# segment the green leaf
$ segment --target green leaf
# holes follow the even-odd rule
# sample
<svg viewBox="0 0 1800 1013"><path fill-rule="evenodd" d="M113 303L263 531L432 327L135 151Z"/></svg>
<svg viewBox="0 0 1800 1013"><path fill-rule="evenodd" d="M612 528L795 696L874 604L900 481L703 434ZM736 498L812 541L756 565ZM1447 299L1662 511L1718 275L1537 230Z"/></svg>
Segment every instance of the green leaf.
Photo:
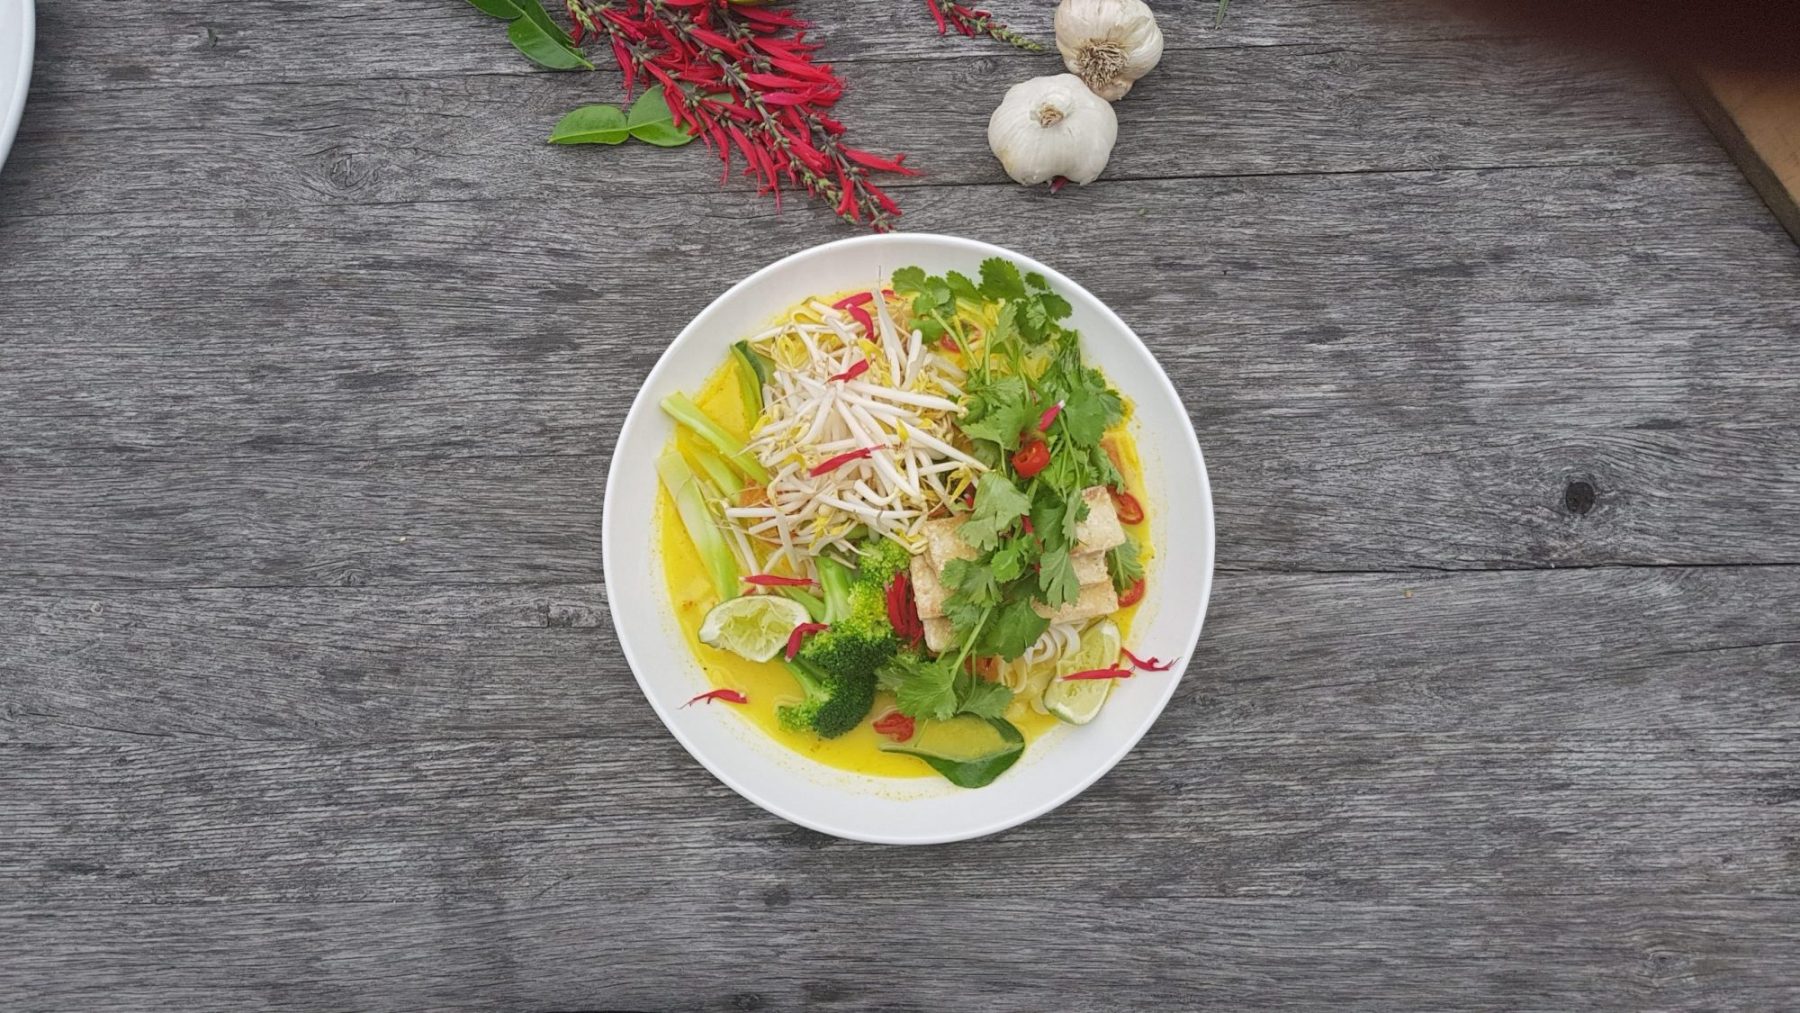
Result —
<svg viewBox="0 0 1800 1013"><path fill-rule="evenodd" d="M1013 698L1013 692L1002 684L974 678L960 704L959 712L972 714L983 718L996 719L1003 717Z"/></svg>
<svg viewBox="0 0 1800 1013"><path fill-rule="evenodd" d="M954 715L958 702L955 690L956 665L953 656L933 661L926 661L910 654L897 655L882 672L881 681L894 692L898 709L910 717L944 721Z"/></svg>
<svg viewBox="0 0 1800 1013"><path fill-rule="evenodd" d="M973 388L968 400L969 412L957 426L970 438L989 440L1008 450L1019 448L1021 433L1036 419L1035 405L1031 402L1025 381L1020 376L1001 376L989 385Z"/></svg>
<svg viewBox="0 0 1800 1013"><path fill-rule="evenodd" d="M630 136L625 114L612 105L592 104L580 107L566 114L558 121L548 139L552 144L619 144Z"/></svg>
<svg viewBox="0 0 1800 1013"><path fill-rule="evenodd" d="M1016 658L1032 646L1049 626L1049 620L1039 616L1034 609L1029 595L1020 595L1001 607L994 615L984 630L979 642L971 653L977 657L997 655L1007 660Z"/></svg>
<svg viewBox="0 0 1800 1013"><path fill-rule="evenodd" d="M1006 542L993 552L988 565L993 579L1002 583L1006 583L1016 579L1024 574L1027 564L1035 553L1035 547L1029 538L1014 538Z"/></svg>
<svg viewBox="0 0 1800 1013"><path fill-rule="evenodd" d="M646 143L662 147L682 146L694 140L696 136L673 123L673 114L667 103L663 87L658 85L649 89L633 103L626 118L631 136Z"/></svg>
<svg viewBox="0 0 1800 1013"><path fill-rule="evenodd" d="M1041 557L1038 580L1045 604L1054 607L1077 600L1082 592L1068 548L1056 548L1044 553Z"/></svg>
<svg viewBox="0 0 1800 1013"><path fill-rule="evenodd" d="M987 472L979 480L974 510L959 530L959 536L967 543L979 551L991 550L999 544L1001 536L1018 518L1025 516L1032 502L1004 476L994 472Z"/></svg>
<svg viewBox="0 0 1800 1013"><path fill-rule="evenodd" d="M1045 309L1048 318L1053 321L1065 319L1072 313L1072 307L1066 299L1053 292L1046 292L1038 296L1038 300Z"/></svg>
<svg viewBox="0 0 1800 1013"><path fill-rule="evenodd" d="M985 787L1014 765L1025 749L1024 736L1012 725L1000 717L983 718L1001 735L1003 748L992 755L975 760L961 761L951 760L897 747L887 750L916 756L956 786L971 789Z"/></svg>
<svg viewBox="0 0 1800 1013"><path fill-rule="evenodd" d="M510 0L468 0L472 5L491 16L509 21L519 17L523 14L517 5Z"/></svg>
<svg viewBox="0 0 1800 1013"><path fill-rule="evenodd" d="M980 268L982 294L991 299L1021 299L1025 297L1026 291L1017 267L1004 258L994 257L983 261Z"/></svg>
<svg viewBox="0 0 1800 1013"><path fill-rule="evenodd" d="M1109 573L1116 591L1122 592L1144 576L1144 568L1141 562L1139 544L1132 540L1128 539L1108 553L1106 561Z"/></svg>
<svg viewBox="0 0 1800 1013"><path fill-rule="evenodd" d="M1028 285L1041 291L1049 291L1049 284L1047 280L1041 273L1033 271L1025 274L1024 279Z"/></svg>
<svg viewBox="0 0 1800 1013"><path fill-rule="evenodd" d="M507 37L521 53L542 66L556 70L593 69L592 64L584 57L565 31L554 22L538 0L469 0L474 6L493 16L510 20Z"/></svg>
<svg viewBox="0 0 1800 1013"><path fill-rule="evenodd" d="M983 301L981 296L974 282L966 276L956 271L947 271L945 277L945 282L954 297L978 304Z"/></svg>
<svg viewBox="0 0 1800 1013"><path fill-rule="evenodd" d="M945 586L968 603L983 608L999 604L1001 597L1001 589L991 568L975 560L953 559L946 563L941 577Z"/></svg>
<svg viewBox="0 0 1800 1013"><path fill-rule="evenodd" d="M927 276L922 268L915 266L909 266L895 270L891 278L892 286L897 294L913 294L923 291Z"/></svg>

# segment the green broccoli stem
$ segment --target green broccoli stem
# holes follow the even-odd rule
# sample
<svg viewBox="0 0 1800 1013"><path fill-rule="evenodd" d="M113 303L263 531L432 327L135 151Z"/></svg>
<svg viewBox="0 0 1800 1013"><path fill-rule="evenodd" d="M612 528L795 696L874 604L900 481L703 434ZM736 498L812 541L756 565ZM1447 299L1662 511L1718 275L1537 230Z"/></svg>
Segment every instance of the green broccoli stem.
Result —
<svg viewBox="0 0 1800 1013"><path fill-rule="evenodd" d="M676 392L663 399L660 406L673 419L719 451L735 470L755 482L766 483L771 476L749 451L743 442L725 430L683 393Z"/></svg>
<svg viewBox="0 0 1800 1013"><path fill-rule="evenodd" d="M837 623L847 618L851 613L850 592L854 576L854 571L828 556L820 556L816 561L823 598L825 618L821 621L829 623Z"/></svg>
<svg viewBox="0 0 1800 1013"><path fill-rule="evenodd" d="M808 662L798 659L782 661L782 663L805 691L809 699L826 694L831 690L826 676Z"/></svg>
<svg viewBox="0 0 1800 1013"><path fill-rule="evenodd" d="M659 476L675 502L684 527L695 547L721 601L736 597L740 594L740 573L734 553L715 524L700 484L685 458L671 447L659 457L656 465Z"/></svg>

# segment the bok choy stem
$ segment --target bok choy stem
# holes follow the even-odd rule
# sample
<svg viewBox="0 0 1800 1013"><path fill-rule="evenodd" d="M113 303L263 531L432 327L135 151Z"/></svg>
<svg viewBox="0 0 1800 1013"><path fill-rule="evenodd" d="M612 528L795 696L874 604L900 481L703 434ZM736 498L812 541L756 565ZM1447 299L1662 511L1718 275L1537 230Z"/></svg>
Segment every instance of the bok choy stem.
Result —
<svg viewBox="0 0 1800 1013"><path fill-rule="evenodd" d="M659 457L656 465L659 476L675 502L684 527L695 547L721 601L737 597L740 592L740 571L734 553L716 524L697 478L686 460L678 451L670 448Z"/></svg>
<svg viewBox="0 0 1800 1013"><path fill-rule="evenodd" d="M663 398L661 408L679 423L719 451L733 468L746 477L758 483L766 483L770 477L767 471L748 450L743 442L720 426L683 393L678 392Z"/></svg>

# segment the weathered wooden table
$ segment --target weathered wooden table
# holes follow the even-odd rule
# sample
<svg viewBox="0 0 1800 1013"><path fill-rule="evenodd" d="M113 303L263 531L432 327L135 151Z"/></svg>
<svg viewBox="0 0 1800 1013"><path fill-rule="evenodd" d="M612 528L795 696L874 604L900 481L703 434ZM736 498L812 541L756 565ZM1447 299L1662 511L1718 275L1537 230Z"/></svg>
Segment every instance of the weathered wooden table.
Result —
<svg viewBox="0 0 1800 1013"><path fill-rule="evenodd" d="M871 148L907 150L929 176L897 188L909 227L991 239L1061 266L1121 311L1154 347L1188 398L1217 485L1221 571L1197 662L1170 709L1128 761L1061 811L990 840L910 851L848 844L785 825L715 783L660 727L619 658L600 583L600 488L621 414L669 335L730 282L777 256L851 232L801 200L777 214L695 149L552 149L540 140L566 107L617 93L616 76L533 73L493 23L457 0L106 4L43 0L35 92L0 188L0 1004L9 1009L376 1008L1087 1009L1157 1006L1795 1008L1800 984L1800 257L1768 212L1667 84L1385 1L1239 0L1225 24L1166 0L1167 60L1128 100L1108 180L1056 196L1007 184L984 147L985 117L1005 86L1057 62L933 34L922 3L803 0L853 86L843 116ZM1048 3L1020 1L1013 21L1047 38Z"/></svg>

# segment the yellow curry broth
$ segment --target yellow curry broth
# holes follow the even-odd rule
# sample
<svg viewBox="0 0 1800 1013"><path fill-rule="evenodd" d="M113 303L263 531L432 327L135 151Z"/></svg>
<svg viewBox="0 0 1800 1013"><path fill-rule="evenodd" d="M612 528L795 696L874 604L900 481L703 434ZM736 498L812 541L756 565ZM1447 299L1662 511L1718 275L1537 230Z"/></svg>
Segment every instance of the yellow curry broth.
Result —
<svg viewBox="0 0 1800 1013"><path fill-rule="evenodd" d="M784 728L777 717L777 707L801 699L800 689L780 663L757 663L700 643L697 635L705 614L718 601L698 553L683 528L671 496L659 483L656 524L666 584L683 637L714 687L737 689L748 697L748 704L702 703L694 707L730 707L787 748L825 765L873 776L917 777L934 775L932 770L916 758L880 750L882 739L866 721L842 737L830 740ZM746 436L751 420L746 419L733 362L728 361L711 376L694 400L703 411L738 436ZM1006 716L1030 743L1059 723L1056 718L1038 713L1022 699L1014 702ZM1111 434L1127 484L1141 490L1141 465L1133 439L1123 426ZM891 694L878 693L873 716L893 709ZM1114 616L1124 634L1137 610L1135 606ZM684 430L674 438L682 449L700 449ZM1142 532L1133 532L1147 554Z"/></svg>

